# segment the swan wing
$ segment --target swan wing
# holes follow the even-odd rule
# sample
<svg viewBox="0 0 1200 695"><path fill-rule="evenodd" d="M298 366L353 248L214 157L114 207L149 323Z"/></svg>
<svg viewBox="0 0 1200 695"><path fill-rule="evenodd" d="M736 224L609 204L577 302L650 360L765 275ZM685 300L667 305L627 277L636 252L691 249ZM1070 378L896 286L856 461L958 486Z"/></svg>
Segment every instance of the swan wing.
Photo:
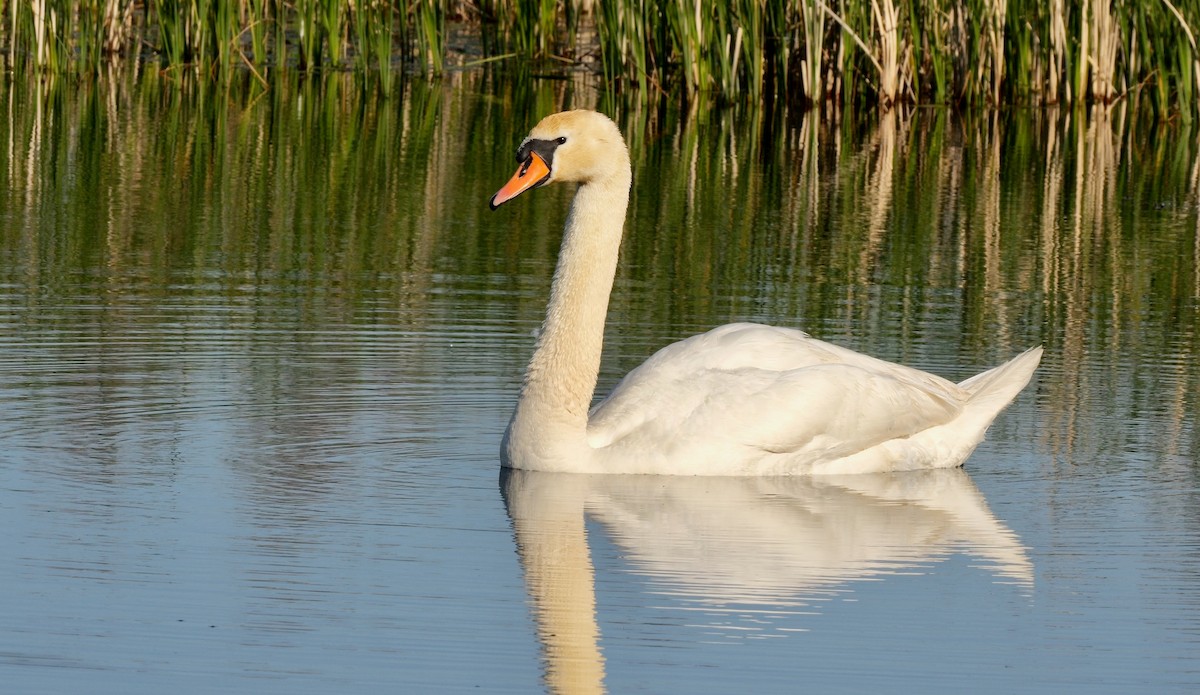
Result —
<svg viewBox="0 0 1200 695"><path fill-rule="evenodd" d="M835 458L851 455L884 441L905 437L950 421L959 414L968 395L955 384L927 373L872 358L812 338L799 331L752 324L731 324L665 347L621 381L610 395L592 410L588 430L588 443L597 448L671 446L670 457L745 459L748 449L767 454L809 454L814 458ZM704 451L686 452L688 446L702 447Z"/></svg>

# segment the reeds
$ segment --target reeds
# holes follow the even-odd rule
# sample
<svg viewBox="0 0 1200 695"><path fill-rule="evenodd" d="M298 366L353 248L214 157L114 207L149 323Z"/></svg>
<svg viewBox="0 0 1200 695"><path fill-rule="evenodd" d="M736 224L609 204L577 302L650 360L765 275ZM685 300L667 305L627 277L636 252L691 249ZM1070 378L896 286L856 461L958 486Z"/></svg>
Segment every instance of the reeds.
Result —
<svg viewBox="0 0 1200 695"><path fill-rule="evenodd" d="M0 41L9 65L52 74L81 74L93 72L104 59L127 57L157 61L168 73L189 69L222 77L235 68L248 68L261 76L268 68L310 70L319 68L377 70L387 76L394 60L411 59L415 68L441 71L444 65L445 3L435 0L88 0L9 0L0 3Z"/></svg>
<svg viewBox="0 0 1200 695"><path fill-rule="evenodd" d="M731 102L769 97L794 103L892 106L897 103L987 105L1110 103L1123 98L1146 96L1161 115L1192 118L1200 88L1200 58L1195 35L1200 26L1200 0L855 0L256 0L1 0L0 41L10 66L59 74L92 74L104 60L125 56L158 61L169 73L190 68L216 76L247 67L261 77L269 70L347 69L380 72L388 82L393 65L415 72L440 74L453 65L501 64L510 69L594 69L614 91L635 87L649 98L676 90L690 100ZM448 61L451 31L461 58Z"/></svg>

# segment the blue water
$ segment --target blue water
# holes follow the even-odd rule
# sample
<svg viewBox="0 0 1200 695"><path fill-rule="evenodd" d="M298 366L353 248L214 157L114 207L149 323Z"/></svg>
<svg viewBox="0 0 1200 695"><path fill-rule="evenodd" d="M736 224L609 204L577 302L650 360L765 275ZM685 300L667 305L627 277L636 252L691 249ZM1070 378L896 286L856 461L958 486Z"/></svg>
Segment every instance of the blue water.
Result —
<svg viewBox="0 0 1200 695"><path fill-rule="evenodd" d="M1173 246L1147 261L1156 244L1195 243L1195 186L1174 206L1108 210L1115 219L1096 226L1052 213L1041 237L1018 224L1030 207L1018 189L990 198L915 191L898 175L889 209L895 218L913 195L934 195L960 217L926 247L908 249L904 229L868 230L874 183L822 182L822 192L850 199L817 209L832 228L794 230L781 202L734 199L736 209L767 224L752 237L721 234L739 221L709 189L698 190L696 220L664 223L643 194L613 301L601 389L665 342L721 321L766 320L809 329L820 336L959 380L1040 341L1048 351L1034 382L1000 418L962 472L811 480L500 475L498 449L543 305L565 198L548 194L523 212L483 217L483 194L512 172L508 146L478 172L450 153L429 210L401 206L396 219L428 231L392 257L382 222L377 255L338 237L326 248L279 250L288 237L274 226L259 249L211 235L183 254L161 256L154 232L125 246L98 212L98 232L66 232L18 205L23 182L8 180L3 219L22 221L0 240L0 570L0 690L16 693L741 692L1194 692L1200 688L1200 444L1196 426L1196 281ZM259 218L234 210L228 232L257 239ZM1071 256L1058 245L1076 237L1118 251ZM870 158L849 151L827 168L849 171ZM659 165L648 155L637 160L645 182ZM53 188L67 204L88 193ZM129 222L169 231L171 223Z"/></svg>
<svg viewBox="0 0 1200 695"><path fill-rule="evenodd" d="M555 641L538 633L538 598L529 592L502 493L496 453L530 338L515 333L432 321L414 328L331 326L301 336L270 327L176 336L170 327L135 341L127 330L71 326L36 345L10 336L2 341L4 466L0 467L0 576L0 667L14 692L152 693L180 687L195 692L537 691L548 674L572 669L553 660ZM604 685L612 692L788 691L805 683L825 691L1054 691L1067 686L1094 692L1190 690L1200 665L1200 541L1192 464L1134 449L1083 462L1052 456L1041 441L1045 386L1036 385L1008 410L960 475L933 483L908 476L845 483L583 479L586 490L566 513L585 518L593 581L595 641ZM1038 384L1061 377L1052 355ZM594 691L600 681L585 679L565 690ZM549 479L547 499L569 500ZM21 313L8 294L7 320ZM451 292L433 306L459 301Z"/></svg>

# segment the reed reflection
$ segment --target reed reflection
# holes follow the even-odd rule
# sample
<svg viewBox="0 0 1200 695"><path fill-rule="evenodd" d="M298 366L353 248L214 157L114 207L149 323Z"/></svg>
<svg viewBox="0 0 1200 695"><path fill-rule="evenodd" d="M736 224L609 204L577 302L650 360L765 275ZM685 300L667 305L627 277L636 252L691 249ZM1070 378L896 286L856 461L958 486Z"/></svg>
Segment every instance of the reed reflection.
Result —
<svg viewBox="0 0 1200 695"><path fill-rule="evenodd" d="M760 619L784 621L834 592L852 591L851 582L911 571L960 552L979 559L998 580L1030 588L1034 580L1033 567L1018 537L990 512L981 493L960 468L908 474L777 478L708 478L640 476L592 476L504 470L500 480L543 651L547 686L554 693L604 693L605 664L596 605L594 573L584 520L598 521L633 570L679 601L734 619L743 612L756 613L756 629L764 629Z"/></svg>
<svg viewBox="0 0 1200 695"><path fill-rule="evenodd" d="M251 76L218 89L206 82L165 86L157 73L110 71L101 90L55 78L0 83L0 212L0 327L4 328L0 369L58 375L61 365L81 365L77 383L152 370L125 349L130 334L171 353L152 367L168 398L180 364L195 358L199 324L238 365L225 380L261 390L293 375L292 363L260 359L256 351L278 352L280 331L310 333L367 321L387 329L461 325L464 332L501 331L515 337L499 374L518 374L528 352L521 341L541 320L561 220L533 218L566 207L560 199L517 211L502 231L483 203L507 169L512 145L536 117L565 108L598 106L615 117L629 137L637 181L614 295L605 375L623 374L664 343L724 323L743 319L796 326L849 347L953 377L1031 344L1047 345L1036 430L1055 463L1090 462L1134 445L1150 458L1188 465L1200 455L1200 428L1196 428L1200 333L1200 163L1194 126L1150 119L1130 101L1109 108L980 114L894 109L883 116L743 107L685 111L621 98L574 79L500 83L489 72L459 72L436 85L402 81L386 100L341 73L279 80L265 93ZM109 412L112 396L55 392L62 382L11 378L13 403L64 403L76 415ZM387 378L401 384L432 376L422 360L410 360ZM450 292L465 300L436 302Z"/></svg>

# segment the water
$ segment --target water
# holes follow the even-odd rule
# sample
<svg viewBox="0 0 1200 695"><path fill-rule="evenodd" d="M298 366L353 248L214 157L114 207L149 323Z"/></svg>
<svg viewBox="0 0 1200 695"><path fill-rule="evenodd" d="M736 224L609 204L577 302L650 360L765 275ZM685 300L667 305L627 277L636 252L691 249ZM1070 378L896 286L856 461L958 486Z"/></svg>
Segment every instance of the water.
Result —
<svg viewBox="0 0 1200 695"><path fill-rule="evenodd" d="M439 85L411 84L385 101L339 76L258 92L252 84L223 90L161 88L152 76L96 90L63 85L5 85L0 233L0 669L6 691L26 693L290 692L791 692L801 686L824 692L1194 691L1200 684L1200 443L1196 427L1200 285L1196 135L1182 125L1161 126L1127 112L953 117L937 111L857 121L745 112L662 113L617 103L635 155L635 195L610 318L601 390L663 343L732 319L795 325L854 348L961 379L1039 342L1048 348L1042 369L961 472L807 480L711 480L499 474L497 450L541 313L569 191L546 189L492 214L484 202L512 172L511 152L538 115L566 106L615 106L573 81L505 87L477 74Z"/></svg>

